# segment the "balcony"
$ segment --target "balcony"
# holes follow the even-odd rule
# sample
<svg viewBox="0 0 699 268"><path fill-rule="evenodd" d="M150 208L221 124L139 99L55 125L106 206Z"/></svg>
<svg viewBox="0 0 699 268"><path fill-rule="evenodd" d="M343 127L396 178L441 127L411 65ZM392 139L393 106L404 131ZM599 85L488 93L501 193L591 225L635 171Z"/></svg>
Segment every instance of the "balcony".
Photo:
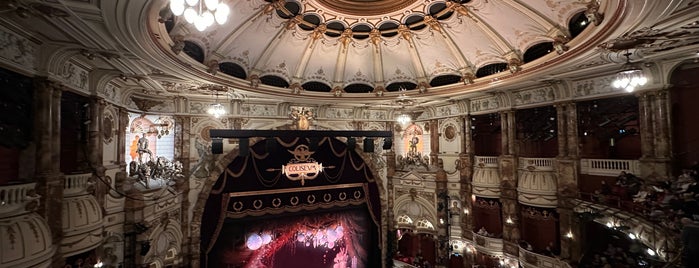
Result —
<svg viewBox="0 0 699 268"><path fill-rule="evenodd" d="M569 264L562 260L552 257L535 253L527 250L519 246L519 262L522 267L527 268L568 268L572 267Z"/></svg>
<svg viewBox="0 0 699 268"><path fill-rule="evenodd" d="M474 245L477 251L484 252L493 255L501 255L503 252L503 242L501 238L496 238L480 235L473 231L473 237Z"/></svg>
<svg viewBox="0 0 699 268"><path fill-rule="evenodd" d="M609 176L614 177L619 175L622 171L633 174L640 174L640 162L637 160L628 160L606 159L580 159L580 172L581 174L601 176Z"/></svg>
<svg viewBox="0 0 699 268"><path fill-rule="evenodd" d="M518 192L520 193L518 199L520 203L528 205L544 207L557 207L557 183L554 171L554 159L550 158L519 158L518 187Z"/></svg>
<svg viewBox="0 0 699 268"><path fill-rule="evenodd" d="M62 224L63 238L61 242L61 251L66 257L87 251L96 247L101 243L102 237L102 222L103 220L102 209L95 197L88 192L89 180L93 174L85 173L83 174L73 174L65 176L63 191L64 197L62 201Z"/></svg>
<svg viewBox="0 0 699 268"><path fill-rule="evenodd" d="M39 200L39 196L34 193L35 183L28 183L23 184L0 186L0 230L0 241L4 241L0 245L0 267L50 267L51 258L56 249L52 244L52 239L51 232L46 221L33 210L37 208Z"/></svg>
<svg viewBox="0 0 699 268"><path fill-rule="evenodd" d="M494 156L476 156L475 159L474 172L472 184L473 184L473 194L483 197L496 198L500 196L500 180L498 168L498 158Z"/></svg>

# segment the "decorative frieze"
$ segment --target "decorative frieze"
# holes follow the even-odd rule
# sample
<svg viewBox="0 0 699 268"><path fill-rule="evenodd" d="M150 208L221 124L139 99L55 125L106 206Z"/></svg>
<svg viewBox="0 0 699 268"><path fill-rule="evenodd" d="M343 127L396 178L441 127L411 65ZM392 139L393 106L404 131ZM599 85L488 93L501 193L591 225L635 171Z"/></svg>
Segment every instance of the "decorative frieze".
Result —
<svg viewBox="0 0 699 268"><path fill-rule="evenodd" d="M514 105L517 106L540 103L552 101L555 99L554 89L551 87L544 87L542 88L530 89L519 91L512 93Z"/></svg>
<svg viewBox="0 0 699 268"><path fill-rule="evenodd" d="M36 50L35 45L28 40L28 39L10 32L0 27L0 58L19 65L31 70L35 68L35 60Z"/></svg>
<svg viewBox="0 0 699 268"><path fill-rule="evenodd" d="M476 112L480 112L496 110L500 107L500 102L496 96L492 96L488 97L476 99L471 100L470 112L472 113Z"/></svg>

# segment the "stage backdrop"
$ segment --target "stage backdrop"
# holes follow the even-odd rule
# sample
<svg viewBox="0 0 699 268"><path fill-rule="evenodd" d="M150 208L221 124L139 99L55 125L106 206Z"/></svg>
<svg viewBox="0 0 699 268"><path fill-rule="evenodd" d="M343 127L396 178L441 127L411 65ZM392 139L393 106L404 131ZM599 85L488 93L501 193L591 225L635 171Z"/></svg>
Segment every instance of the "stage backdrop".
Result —
<svg viewBox="0 0 699 268"><path fill-rule="evenodd" d="M380 201L377 185L370 169L356 151L348 149L345 143L334 138L325 138L315 141L305 138L281 139L275 138L260 141L251 146L248 155L236 157L227 167L210 192L202 221L201 240L203 267L264 267L343 268L380 267Z"/></svg>

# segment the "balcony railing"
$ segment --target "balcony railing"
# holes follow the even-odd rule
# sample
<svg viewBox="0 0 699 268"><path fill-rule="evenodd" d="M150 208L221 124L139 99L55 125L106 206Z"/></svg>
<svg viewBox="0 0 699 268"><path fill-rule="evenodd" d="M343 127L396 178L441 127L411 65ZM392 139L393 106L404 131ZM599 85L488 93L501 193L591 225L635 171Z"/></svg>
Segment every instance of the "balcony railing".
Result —
<svg viewBox="0 0 699 268"><path fill-rule="evenodd" d="M32 192L34 192L36 183L24 183L26 184L21 184L0 186L0 218L12 216L24 212L27 204L39 198L40 197Z"/></svg>
<svg viewBox="0 0 699 268"><path fill-rule="evenodd" d="M519 157L519 169L533 171L553 171L554 162L554 158L529 158Z"/></svg>
<svg viewBox="0 0 699 268"><path fill-rule="evenodd" d="M580 159L581 169L580 173L584 174L602 176L617 176L623 171L633 174L640 174L640 164L638 160L629 160L607 159Z"/></svg>
<svg viewBox="0 0 699 268"><path fill-rule="evenodd" d="M496 156L475 156L475 163L477 167L488 167L497 168L498 166L498 157Z"/></svg>
<svg viewBox="0 0 699 268"><path fill-rule="evenodd" d="M65 178L63 192L64 196L78 195L86 192L92 173L85 173L83 174L77 174L65 175Z"/></svg>
<svg viewBox="0 0 699 268"><path fill-rule="evenodd" d="M564 261L556 258L544 255L538 254L520 247L519 250L519 260L522 267L529 268L539 267L548 268L570 268L571 266Z"/></svg>
<svg viewBox="0 0 699 268"><path fill-rule="evenodd" d="M496 238L480 235L473 231L473 237L475 244L476 249L480 251L484 251L493 254L498 254L502 252L503 248L503 242L501 238Z"/></svg>

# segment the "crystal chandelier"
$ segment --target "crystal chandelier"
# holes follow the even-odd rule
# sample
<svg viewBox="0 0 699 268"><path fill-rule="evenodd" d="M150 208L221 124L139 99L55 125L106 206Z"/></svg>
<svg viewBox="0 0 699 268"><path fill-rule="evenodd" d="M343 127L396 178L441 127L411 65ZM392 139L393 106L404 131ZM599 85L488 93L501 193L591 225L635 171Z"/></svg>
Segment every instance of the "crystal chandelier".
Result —
<svg viewBox="0 0 699 268"><path fill-rule="evenodd" d="M405 113L401 113L403 114L399 114L396 118L396 121L402 125L405 125L411 122L412 121L411 116Z"/></svg>
<svg viewBox="0 0 699 268"><path fill-rule="evenodd" d="M623 89L629 92L634 91L636 87L645 85L647 83L647 79L641 69L631 64L629 59L630 53L626 53L626 63L621 71L617 73L615 78L612 83L612 87L619 89Z"/></svg>
<svg viewBox="0 0 699 268"><path fill-rule="evenodd" d="M224 106L218 101L218 92L216 92L215 97L215 102L214 102L208 106L207 112L208 114L214 116L212 117L218 118L226 114L226 110Z"/></svg>
<svg viewBox="0 0 699 268"><path fill-rule="evenodd" d="M219 0L170 0L170 8L173 14L176 16L184 15L185 20L189 23L194 24L195 28L200 31L204 31L209 26L213 25L214 21L221 25L225 23L230 12L230 8L224 3L219 3Z"/></svg>
<svg viewBox="0 0 699 268"><path fill-rule="evenodd" d="M207 112L207 113L215 117L216 118L218 118L226 114L226 111L223 105L219 103L213 103L209 105Z"/></svg>

